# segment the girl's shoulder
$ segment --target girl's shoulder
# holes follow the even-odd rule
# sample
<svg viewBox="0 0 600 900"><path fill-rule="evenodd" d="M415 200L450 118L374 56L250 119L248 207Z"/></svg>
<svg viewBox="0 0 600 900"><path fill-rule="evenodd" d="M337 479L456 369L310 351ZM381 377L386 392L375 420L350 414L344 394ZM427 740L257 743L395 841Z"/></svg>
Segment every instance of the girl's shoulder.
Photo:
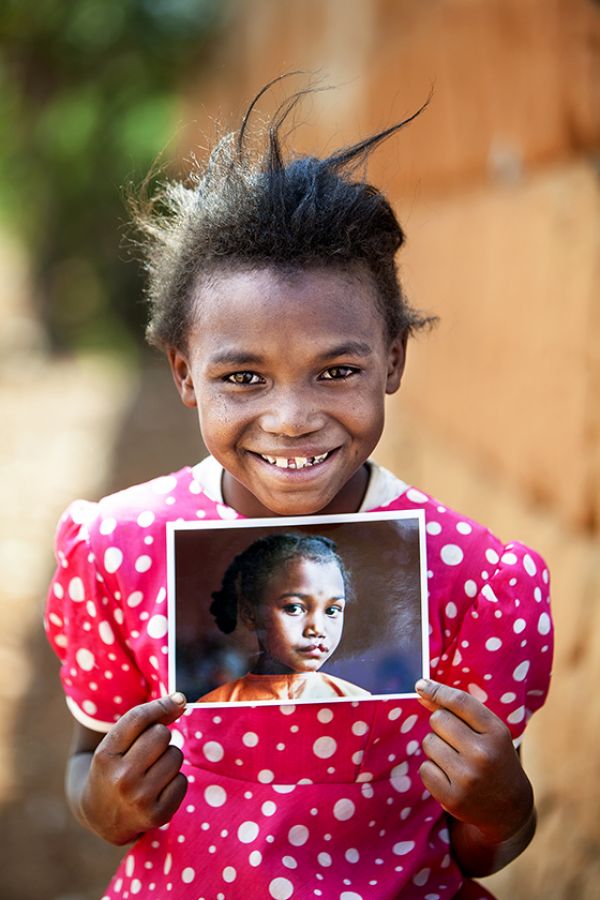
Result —
<svg viewBox="0 0 600 900"><path fill-rule="evenodd" d="M157 530L164 529L166 523L178 519L197 521L203 519L231 518L235 513L223 504L213 490L212 482L206 466L202 463L194 467L186 466L177 471L151 479L107 495L96 501L77 499L69 505L59 520L56 543L60 546L83 540L104 543L109 537L111 542L122 539L130 539L137 534L142 541Z"/></svg>

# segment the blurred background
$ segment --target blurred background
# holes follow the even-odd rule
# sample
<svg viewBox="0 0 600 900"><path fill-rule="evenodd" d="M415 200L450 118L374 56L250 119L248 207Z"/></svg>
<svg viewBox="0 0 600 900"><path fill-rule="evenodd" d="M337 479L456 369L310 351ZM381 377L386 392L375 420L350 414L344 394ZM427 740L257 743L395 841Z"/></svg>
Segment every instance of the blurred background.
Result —
<svg viewBox="0 0 600 900"><path fill-rule="evenodd" d="M548 559L553 576L557 644L554 681L547 706L531 722L523 748L523 760L536 788L540 817L537 839L518 861L488 882L499 898L597 898L600 879L599 789L600 667L600 4L594 0L117 0L4 0L0 14L0 457L2 475L0 617L0 898L10 900L98 900L120 854L74 825L63 801L62 776L71 725L41 626L44 592L52 570L52 537L59 513L74 496L93 497L201 459L203 452L193 415L180 408L164 362L143 347L142 275L127 244L126 186L139 184L159 152L168 171L182 171L191 153L202 154L219 127L235 128L244 105L265 81L292 68L316 71L337 89L316 96L303 107L293 146L321 154L412 113L435 88L428 111L374 156L368 175L390 195L409 238L399 260L405 289L415 304L442 317L438 330L411 345L404 388L389 404L387 430L376 457L401 476L487 524L503 538L530 542Z"/></svg>

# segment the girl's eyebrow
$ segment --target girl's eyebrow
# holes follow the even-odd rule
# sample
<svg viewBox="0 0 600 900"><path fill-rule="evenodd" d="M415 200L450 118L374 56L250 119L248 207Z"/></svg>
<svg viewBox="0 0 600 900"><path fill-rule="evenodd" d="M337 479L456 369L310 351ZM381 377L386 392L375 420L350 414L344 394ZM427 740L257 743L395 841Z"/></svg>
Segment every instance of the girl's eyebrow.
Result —
<svg viewBox="0 0 600 900"><path fill-rule="evenodd" d="M209 362L210 365L253 365L258 364L262 361L262 357L256 354L250 353L244 351L230 350L224 350L210 357Z"/></svg>
<svg viewBox="0 0 600 900"><path fill-rule="evenodd" d="M299 592L287 592L279 595L278 600L282 600L288 598L295 597L304 600L310 599L312 595ZM341 601L345 600L345 595L339 595L328 598L328 602L333 601Z"/></svg>
<svg viewBox="0 0 600 900"><path fill-rule="evenodd" d="M234 349L230 350L225 349L210 357L209 365L257 365L263 361L263 357L254 353ZM372 347L367 342L356 340L335 345L320 353L319 358L324 360L343 356L366 357L372 355Z"/></svg>

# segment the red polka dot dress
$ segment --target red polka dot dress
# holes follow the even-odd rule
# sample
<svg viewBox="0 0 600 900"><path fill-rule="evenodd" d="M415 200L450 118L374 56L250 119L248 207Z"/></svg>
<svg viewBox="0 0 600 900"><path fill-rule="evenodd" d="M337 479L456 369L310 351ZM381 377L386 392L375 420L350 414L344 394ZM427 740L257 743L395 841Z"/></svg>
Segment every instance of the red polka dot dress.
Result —
<svg viewBox="0 0 600 900"><path fill-rule="evenodd" d="M168 825L146 833L129 849L102 900L140 898L189 900L239 898L352 900L410 898L430 900L453 897L466 882L451 854L446 815L420 782L421 742L428 729L428 714L414 698L278 706L190 709L173 727L173 741L183 749L189 786L183 803ZM223 504L215 478L216 464L212 459L105 498L97 503L74 502L60 521L57 536L57 570L49 591L46 619L47 635L61 662L61 676L69 707L77 720L93 730L106 731L128 708L167 693L166 522L176 520L235 518L237 513ZM517 741L531 715L544 701L549 684L552 650L548 573L542 558L518 542L504 545L486 529L374 466L364 509L425 510L427 540L431 673L435 679L470 692L503 719ZM473 883L469 897L486 898L490 893Z"/></svg>

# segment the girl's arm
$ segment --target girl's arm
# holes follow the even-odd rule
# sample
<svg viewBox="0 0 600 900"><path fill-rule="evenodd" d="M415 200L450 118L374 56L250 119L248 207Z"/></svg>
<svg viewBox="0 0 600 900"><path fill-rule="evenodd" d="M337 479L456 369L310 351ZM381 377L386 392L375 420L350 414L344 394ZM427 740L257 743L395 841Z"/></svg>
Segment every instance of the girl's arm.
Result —
<svg viewBox="0 0 600 900"><path fill-rule="evenodd" d="M66 774L66 791L69 804L76 818L85 826L109 842L118 845L126 844L144 832L169 821L182 801L187 789L187 780L180 770L183 758L180 750L169 743L171 734L167 726L181 715L185 707L185 697L176 694L131 708L105 736L76 724L73 744Z"/></svg>
<svg viewBox="0 0 600 900"><path fill-rule="evenodd" d="M416 687L421 701L432 713L430 719L431 731L423 740L423 749L428 758L419 769L424 785L449 815L451 843L455 858L465 874L471 876L484 876L499 870L522 852L534 836L536 820L532 787L522 767L508 729L501 720L470 694L432 681L419 680Z"/></svg>

